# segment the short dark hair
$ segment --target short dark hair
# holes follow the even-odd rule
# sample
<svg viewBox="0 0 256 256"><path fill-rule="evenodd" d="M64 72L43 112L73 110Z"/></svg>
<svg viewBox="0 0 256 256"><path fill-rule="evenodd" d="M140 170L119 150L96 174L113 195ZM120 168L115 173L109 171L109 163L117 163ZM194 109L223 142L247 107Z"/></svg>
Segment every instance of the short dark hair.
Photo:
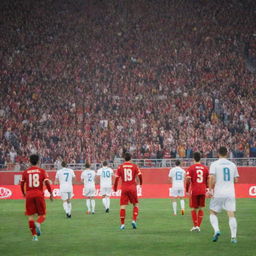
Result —
<svg viewBox="0 0 256 256"><path fill-rule="evenodd" d="M67 165L68 164L64 161L62 161L62 165L61 163L62 167L66 167Z"/></svg>
<svg viewBox="0 0 256 256"><path fill-rule="evenodd" d="M180 160L176 160L175 163L176 166L179 166L181 164Z"/></svg>
<svg viewBox="0 0 256 256"><path fill-rule="evenodd" d="M131 154L128 152L127 151L124 155L124 159L127 161L130 161L131 159Z"/></svg>
<svg viewBox="0 0 256 256"><path fill-rule="evenodd" d="M199 162L201 158L201 156L200 152L194 152L193 157L196 162Z"/></svg>
<svg viewBox="0 0 256 256"><path fill-rule="evenodd" d="M221 146L218 151L219 155L224 156L226 156L228 151L227 152L227 148L223 146Z"/></svg>
<svg viewBox="0 0 256 256"><path fill-rule="evenodd" d="M36 165L39 161L39 155L35 154L31 154L33 155L30 155L30 162L32 165Z"/></svg>
<svg viewBox="0 0 256 256"><path fill-rule="evenodd" d="M86 168L90 168L90 163L88 162L86 162L85 165Z"/></svg>
<svg viewBox="0 0 256 256"><path fill-rule="evenodd" d="M107 166L108 164L107 160L106 162L105 160L103 163L103 166Z"/></svg>

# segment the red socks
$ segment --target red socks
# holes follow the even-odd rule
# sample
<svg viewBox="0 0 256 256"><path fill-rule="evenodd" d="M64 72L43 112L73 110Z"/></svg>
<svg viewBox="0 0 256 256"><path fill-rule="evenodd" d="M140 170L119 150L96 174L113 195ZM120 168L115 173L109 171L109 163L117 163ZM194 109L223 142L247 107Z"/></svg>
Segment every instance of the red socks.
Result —
<svg viewBox="0 0 256 256"><path fill-rule="evenodd" d="M133 209L133 221L136 221L138 214L139 209L138 208L136 205Z"/></svg>
<svg viewBox="0 0 256 256"><path fill-rule="evenodd" d="M29 228L30 229L33 236L36 235L36 231L35 224L33 220L30 220L29 222L28 220Z"/></svg>
<svg viewBox="0 0 256 256"><path fill-rule="evenodd" d="M38 216L37 222L41 224L42 223L45 221L46 217L42 215L40 216Z"/></svg>
<svg viewBox="0 0 256 256"><path fill-rule="evenodd" d="M125 220L126 210L124 209L120 209L120 221L122 226L125 222Z"/></svg>
<svg viewBox="0 0 256 256"><path fill-rule="evenodd" d="M203 219L204 214L203 210L199 210L198 213L198 219L197 217L198 221L198 226L200 227L201 224Z"/></svg>
<svg viewBox="0 0 256 256"><path fill-rule="evenodd" d="M192 220L194 224L194 227L198 226L198 221L197 214L196 210L192 210L191 212Z"/></svg>

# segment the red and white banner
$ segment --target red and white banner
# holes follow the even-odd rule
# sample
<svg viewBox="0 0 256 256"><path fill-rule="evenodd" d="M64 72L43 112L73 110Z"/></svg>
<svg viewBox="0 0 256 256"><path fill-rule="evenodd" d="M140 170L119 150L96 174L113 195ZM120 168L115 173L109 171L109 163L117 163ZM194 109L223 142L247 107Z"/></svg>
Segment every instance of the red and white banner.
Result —
<svg viewBox="0 0 256 256"><path fill-rule="evenodd" d="M138 186L137 191L139 198L169 198L169 191L170 185L166 184L146 184L141 186L143 187ZM19 185L2 185L0 188L0 199L24 199L22 194ZM256 184L236 184L236 194L237 198L256 198ZM74 185L74 199L79 199L86 198L82 195L83 191L83 185ZM58 184L53 186L53 193L55 198L60 198L59 188ZM120 189L116 192L112 192L112 198L119 198L121 193ZM100 197L99 187L97 186L96 198ZM48 198L49 194L47 190L45 190L45 197Z"/></svg>

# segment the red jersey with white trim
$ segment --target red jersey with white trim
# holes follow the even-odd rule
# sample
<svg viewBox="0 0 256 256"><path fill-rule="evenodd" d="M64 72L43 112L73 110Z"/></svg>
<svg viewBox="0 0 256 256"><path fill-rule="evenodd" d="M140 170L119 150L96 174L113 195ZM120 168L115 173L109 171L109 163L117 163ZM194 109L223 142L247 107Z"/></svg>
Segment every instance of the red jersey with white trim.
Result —
<svg viewBox="0 0 256 256"><path fill-rule="evenodd" d="M187 171L187 177L190 177L191 179L191 189L192 195L205 195L206 193L207 184L209 173L208 167L205 166L199 163L196 163L188 168Z"/></svg>
<svg viewBox="0 0 256 256"><path fill-rule="evenodd" d="M48 175L45 170L36 166L32 166L24 171L22 175L22 179L21 181L25 182L25 186L26 198L31 197L44 196L43 190L44 182L45 180L49 180L49 179Z"/></svg>
<svg viewBox="0 0 256 256"><path fill-rule="evenodd" d="M116 173L116 177L120 177L122 181L122 189L133 186L136 187L136 177L139 175L141 175L141 172L137 165L130 162L125 162L119 166Z"/></svg>

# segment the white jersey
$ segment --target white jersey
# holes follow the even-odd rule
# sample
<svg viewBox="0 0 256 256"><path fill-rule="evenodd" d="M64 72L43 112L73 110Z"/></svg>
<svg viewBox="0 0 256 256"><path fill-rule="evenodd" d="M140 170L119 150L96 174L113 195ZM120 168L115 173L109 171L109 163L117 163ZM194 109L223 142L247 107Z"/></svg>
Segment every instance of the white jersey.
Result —
<svg viewBox="0 0 256 256"><path fill-rule="evenodd" d="M75 175L73 170L68 168L63 168L59 170L58 170L55 178L59 180L60 186L60 192L73 192L73 185L72 180Z"/></svg>
<svg viewBox="0 0 256 256"><path fill-rule="evenodd" d="M170 169L168 177L172 178L172 187L175 188L184 188L184 181L186 174L185 169L184 171L181 167L177 166L175 167L171 169Z"/></svg>
<svg viewBox="0 0 256 256"><path fill-rule="evenodd" d="M112 187L112 177L114 173L112 169L108 167L104 167L100 168L97 172L97 175L100 176L100 187Z"/></svg>
<svg viewBox="0 0 256 256"><path fill-rule="evenodd" d="M95 176L96 174L94 170L86 169L86 170L82 172L81 176L81 180L83 180L84 184L84 186L88 188L89 187L95 187Z"/></svg>
<svg viewBox="0 0 256 256"><path fill-rule="evenodd" d="M239 176L238 172L237 167L234 163L225 158L221 158L218 160L213 162L210 167L210 175L214 175L216 179L215 187L214 188L214 197L217 198L235 197L234 179Z"/></svg>

